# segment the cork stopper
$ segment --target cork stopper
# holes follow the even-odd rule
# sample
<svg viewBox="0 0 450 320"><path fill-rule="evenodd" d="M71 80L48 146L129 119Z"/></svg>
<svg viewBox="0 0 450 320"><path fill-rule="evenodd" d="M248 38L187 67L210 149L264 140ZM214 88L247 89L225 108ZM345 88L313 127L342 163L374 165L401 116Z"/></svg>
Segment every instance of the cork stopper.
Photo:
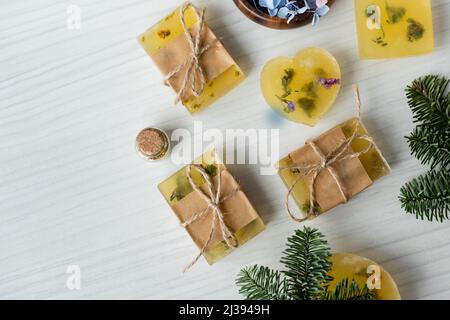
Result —
<svg viewBox="0 0 450 320"><path fill-rule="evenodd" d="M163 158L166 154L169 148L169 140L165 132L159 129L153 128L146 128L139 133L136 139L136 148L139 153L145 158L149 160L157 160Z"/></svg>

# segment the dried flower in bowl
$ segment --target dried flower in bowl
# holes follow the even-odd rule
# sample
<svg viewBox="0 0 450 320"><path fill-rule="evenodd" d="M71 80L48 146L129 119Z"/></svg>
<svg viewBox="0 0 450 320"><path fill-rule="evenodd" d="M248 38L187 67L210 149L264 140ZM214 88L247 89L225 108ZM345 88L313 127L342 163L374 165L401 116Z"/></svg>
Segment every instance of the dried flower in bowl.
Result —
<svg viewBox="0 0 450 320"><path fill-rule="evenodd" d="M301 15L307 13L312 13L312 24L315 25L320 19L322 17L328 13L330 9L328 5L328 0L299 0L295 1L283 0L258 0L260 1L253 0L255 7L260 7L266 9L271 17L275 17L276 16L282 19L285 19L288 24L298 15Z"/></svg>

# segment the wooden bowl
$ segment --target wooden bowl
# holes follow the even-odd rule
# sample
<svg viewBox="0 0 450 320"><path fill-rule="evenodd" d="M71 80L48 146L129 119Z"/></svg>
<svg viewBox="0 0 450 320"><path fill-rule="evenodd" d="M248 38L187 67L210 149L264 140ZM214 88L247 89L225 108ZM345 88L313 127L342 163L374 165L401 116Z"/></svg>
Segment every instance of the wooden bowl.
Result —
<svg viewBox="0 0 450 320"><path fill-rule="evenodd" d="M276 29L291 29L300 27L312 23L313 13L306 13L298 15L291 20L289 24L287 23L286 19L282 19L278 17L271 17L267 12L263 11L258 8L254 6L254 0L233 0L234 2L241 12L251 20L259 24L269 28ZM334 0L330 0L328 4L330 6L333 4Z"/></svg>

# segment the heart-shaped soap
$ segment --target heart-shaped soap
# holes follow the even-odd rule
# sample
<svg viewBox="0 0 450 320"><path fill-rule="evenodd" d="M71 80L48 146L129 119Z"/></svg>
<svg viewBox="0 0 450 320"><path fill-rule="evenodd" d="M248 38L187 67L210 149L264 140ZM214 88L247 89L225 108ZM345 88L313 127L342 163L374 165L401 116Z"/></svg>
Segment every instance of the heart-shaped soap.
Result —
<svg viewBox="0 0 450 320"><path fill-rule="evenodd" d="M335 58L326 50L319 48L306 48L297 53L294 58L282 57L275 58L269 61L264 67L261 74L261 89L268 104L276 111L280 113L286 118L292 121L298 122L313 126L320 120L334 102L340 90L341 78L340 68Z"/></svg>

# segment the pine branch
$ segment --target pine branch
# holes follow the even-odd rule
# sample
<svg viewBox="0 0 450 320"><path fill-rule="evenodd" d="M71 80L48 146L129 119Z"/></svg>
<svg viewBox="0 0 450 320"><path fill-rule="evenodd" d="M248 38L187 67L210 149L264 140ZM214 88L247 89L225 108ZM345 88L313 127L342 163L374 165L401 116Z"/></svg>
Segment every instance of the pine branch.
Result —
<svg viewBox="0 0 450 320"><path fill-rule="evenodd" d="M441 222L449 219L450 207L450 173L443 169L437 171L434 170L418 177L407 183L401 188L399 198L404 209L408 213L416 215L416 218L425 219L430 221L437 220Z"/></svg>
<svg viewBox="0 0 450 320"><path fill-rule="evenodd" d="M254 266L242 269L237 277L236 282L237 286L240 287L239 292L241 294L247 299L254 300L288 300L287 284L281 273L277 271L275 271L263 266L254 265Z"/></svg>
<svg viewBox="0 0 450 320"><path fill-rule="evenodd" d="M434 126L437 129L448 131L450 127L450 93L446 96L447 87L450 82L450 80L440 76L434 75L428 75L414 80L411 85L407 87L406 92L407 99L413 114L414 122L420 125Z"/></svg>
<svg viewBox="0 0 450 320"><path fill-rule="evenodd" d="M335 288L333 292L326 292L323 298L325 300L375 300L375 296L373 292L365 285L361 288L355 280L350 281L346 278L338 283Z"/></svg>
<svg viewBox="0 0 450 320"><path fill-rule="evenodd" d="M292 237L288 238L287 249L283 252L285 256L281 260L287 269L284 273L288 279L290 297L296 300L312 300L317 299L324 294L326 285L331 279L327 274L331 267L329 259L331 255L327 242L322 234L316 229L306 227L302 230L297 230Z"/></svg>
<svg viewBox="0 0 450 320"><path fill-rule="evenodd" d="M411 133L409 137L406 137L412 154L424 164L429 164L432 170L433 169L439 166L443 168L448 168L450 165L450 130L447 132L442 132L432 127L419 126Z"/></svg>

